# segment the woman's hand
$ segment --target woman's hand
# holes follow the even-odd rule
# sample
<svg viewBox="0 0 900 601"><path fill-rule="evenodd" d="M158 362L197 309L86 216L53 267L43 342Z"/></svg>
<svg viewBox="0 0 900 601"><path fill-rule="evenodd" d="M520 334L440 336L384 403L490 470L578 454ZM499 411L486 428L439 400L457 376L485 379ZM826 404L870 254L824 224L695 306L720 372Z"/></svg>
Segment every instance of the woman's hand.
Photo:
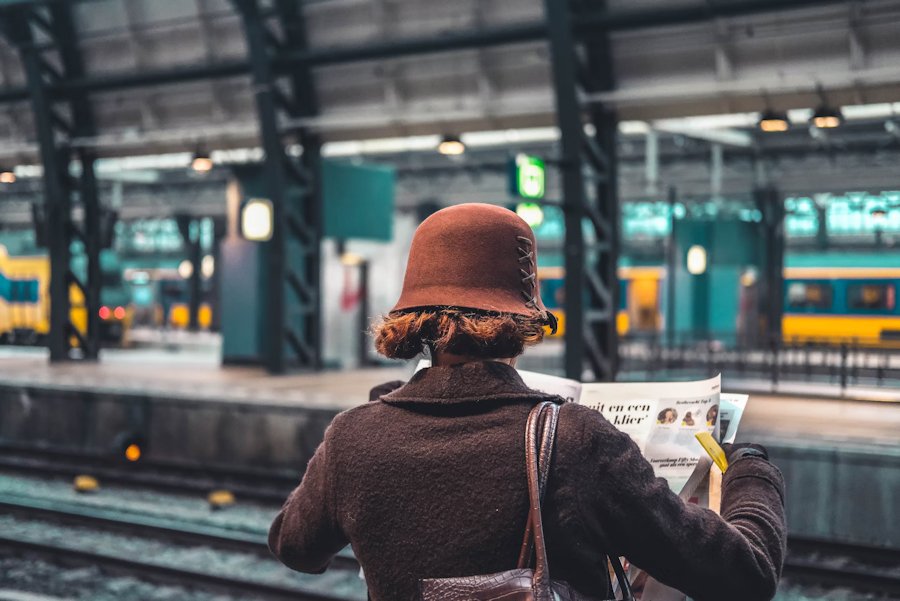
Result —
<svg viewBox="0 0 900 601"><path fill-rule="evenodd" d="M726 443L722 445L729 465L744 457L759 457L768 461L768 451L761 445L753 443L738 443L734 444Z"/></svg>

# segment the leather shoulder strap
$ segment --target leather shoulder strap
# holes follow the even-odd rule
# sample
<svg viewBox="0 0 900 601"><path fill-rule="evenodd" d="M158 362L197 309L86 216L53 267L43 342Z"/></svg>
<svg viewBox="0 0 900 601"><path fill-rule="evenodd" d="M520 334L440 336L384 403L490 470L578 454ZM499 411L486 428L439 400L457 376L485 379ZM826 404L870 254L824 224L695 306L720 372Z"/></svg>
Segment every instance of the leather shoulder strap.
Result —
<svg viewBox="0 0 900 601"><path fill-rule="evenodd" d="M533 554L536 560L533 575L534 588L536 592L544 589L549 592L551 579L544 541L541 506L549 477L560 408L557 404L550 402L542 402L534 407L529 414L526 426L525 442L526 467L530 504L529 515L518 564L518 568L528 568ZM617 556L608 555L608 559L619 583L622 601L634 601L634 597L626 574Z"/></svg>
<svg viewBox="0 0 900 601"><path fill-rule="evenodd" d="M543 547L543 536L541 506L548 482L558 418L559 406L551 402L544 402L535 406L530 413L526 427L525 438L526 472L529 488L530 507L518 563L519 568L529 567L535 550L539 553L538 562L541 563L540 555L544 556L544 568L541 572L547 572L546 563L546 553ZM536 487L536 498L531 500L532 484ZM539 537L541 542L539 550L537 541Z"/></svg>

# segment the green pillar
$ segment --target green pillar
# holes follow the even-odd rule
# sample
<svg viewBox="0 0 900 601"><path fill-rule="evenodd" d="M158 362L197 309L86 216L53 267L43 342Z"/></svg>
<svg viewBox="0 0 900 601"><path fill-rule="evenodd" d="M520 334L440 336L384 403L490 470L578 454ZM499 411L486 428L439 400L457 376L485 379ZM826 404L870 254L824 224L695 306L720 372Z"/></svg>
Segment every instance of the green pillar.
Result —
<svg viewBox="0 0 900 601"><path fill-rule="evenodd" d="M680 340L715 338L727 343L736 339L743 284L741 277L748 269L760 269L760 230L758 224L731 219L712 220L682 220L675 222L674 232L675 246L675 332Z"/></svg>

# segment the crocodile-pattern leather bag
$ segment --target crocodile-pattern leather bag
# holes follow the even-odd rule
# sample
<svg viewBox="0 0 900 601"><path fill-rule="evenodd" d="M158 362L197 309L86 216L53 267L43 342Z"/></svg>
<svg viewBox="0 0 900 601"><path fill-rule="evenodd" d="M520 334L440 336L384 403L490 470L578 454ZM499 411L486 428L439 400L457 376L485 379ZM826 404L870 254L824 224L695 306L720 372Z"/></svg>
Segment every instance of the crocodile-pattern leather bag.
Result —
<svg viewBox="0 0 900 601"><path fill-rule="evenodd" d="M526 465L530 505L530 511L517 569L487 575L419 580L421 601L601 601L597 598L584 595L576 591L567 582L551 580L544 541L541 512L541 501L548 480L558 418L559 406L551 402L543 402L535 407L528 416L525 435ZM623 601L634 601L628 580L617 557L608 557L621 590ZM533 556L535 561L534 569L529 567Z"/></svg>

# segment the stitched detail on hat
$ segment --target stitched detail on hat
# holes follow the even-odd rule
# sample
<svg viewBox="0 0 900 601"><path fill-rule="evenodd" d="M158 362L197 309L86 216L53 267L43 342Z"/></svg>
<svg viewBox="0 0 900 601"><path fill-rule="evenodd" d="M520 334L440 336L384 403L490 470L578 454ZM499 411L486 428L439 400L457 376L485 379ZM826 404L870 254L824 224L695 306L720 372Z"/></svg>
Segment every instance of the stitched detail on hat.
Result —
<svg viewBox="0 0 900 601"><path fill-rule="evenodd" d="M533 243L530 238L523 236L517 236L520 245L517 249L519 254L518 261L525 264L525 268L520 267L521 279L523 286L521 293L525 301L525 305L533 309L537 309L537 302L535 291L537 286L536 277L536 268L534 258L534 252L532 248Z"/></svg>

